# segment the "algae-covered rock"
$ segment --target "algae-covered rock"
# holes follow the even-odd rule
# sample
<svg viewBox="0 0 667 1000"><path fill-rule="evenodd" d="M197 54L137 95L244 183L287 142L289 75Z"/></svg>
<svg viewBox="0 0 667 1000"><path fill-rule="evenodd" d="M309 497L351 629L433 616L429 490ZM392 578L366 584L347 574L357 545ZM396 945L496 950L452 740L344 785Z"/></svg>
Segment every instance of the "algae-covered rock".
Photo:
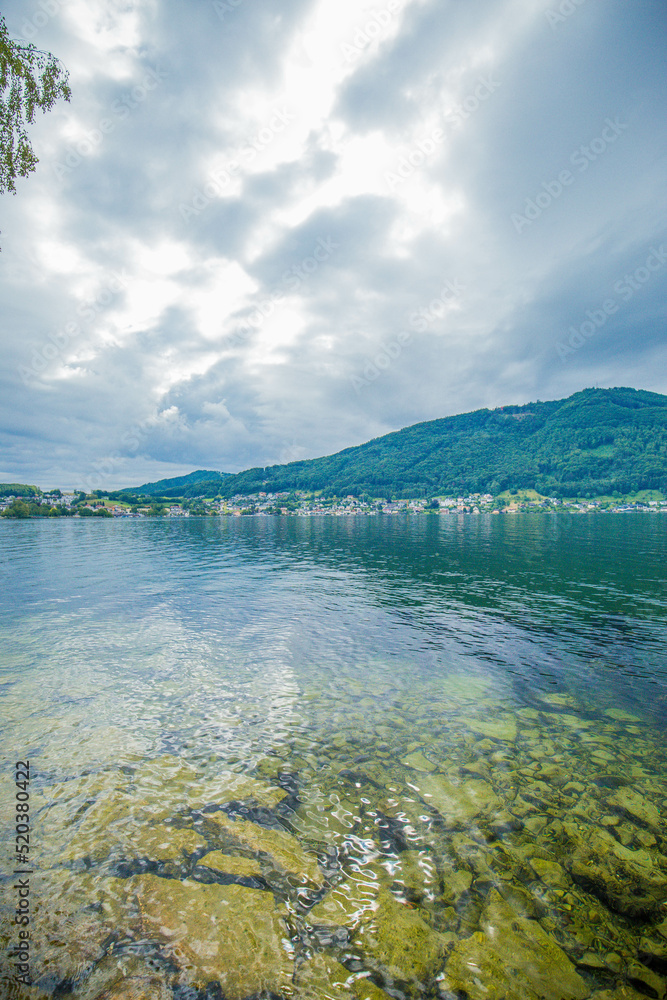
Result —
<svg viewBox="0 0 667 1000"><path fill-rule="evenodd" d="M213 851L202 857L198 862L198 866L204 866L213 870L236 876L257 876L261 875L261 867L258 861L254 859L243 857L230 856L220 851Z"/></svg>
<svg viewBox="0 0 667 1000"><path fill-rule="evenodd" d="M96 966L92 973L72 995L73 1000L172 1000L173 994L166 977L149 964L145 960L131 954L107 956Z"/></svg>
<svg viewBox="0 0 667 1000"><path fill-rule="evenodd" d="M514 716L504 715L491 719L465 719L464 722L469 725L471 729L489 739L506 742L515 743L517 735L517 724Z"/></svg>
<svg viewBox="0 0 667 1000"><path fill-rule="evenodd" d="M287 793L283 790L246 775L242 775L220 768L199 768L187 761L170 754L147 761L138 768L134 775L135 791L141 797L153 797L164 803L172 812L184 807L199 808L213 804L222 805L231 801L250 800L267 808L272 808L285 798Z"/></svg>
<svg viewBox="0 0 667 1000"><path fill-rule="evenodd" d="M571 883L566 871L558 863L536 857L530 859L530 864L533 869L539 878L547 885L559 888L567 888Z"/></svg>
<svg viewBox="0 0 667 1000"><path fill-rule="evenodd" d="M640 718L625 711L617 708L613 708L605 710L604 715L616 721L623 721L633 723L637 723L642 721Z"/></svg>
<svg viewBox="0 0 667 1000"><path fill-rule="evenodd" d="M366 977L361 977L354 980L352 984L352 991L357 1000L391 1000L390 996Z"/></svg>
<svg viewBox="0 0 667 1000"><path fill-rule="evenodd" d="M163 861L180 859L184 854L190 854L206 845L205 839L191 829L175 827L163 824L150 827L141 826L136 829L131 843L125 850L126 856L146 858L152 861Z"/></svg>
<svg viewBox="0 0 667 1000"><path fill-rule="evenodd" d="M407 850L399 853L398 858L398 863L392 867L392 876L395 882L410 890L414 898L421 899L436 887L438 880L435 862L428 851Z"/></svg>
<svg viewBox="0 0 667 1000"><path fill-rule="evenodd" d="M631 850L620 844L604 829L587 826L579 828L575 823L564 823L563 827L572 852L567 866L574 880L586 890L592 892L611 909L633 918L656 918L661 912L661 907L667 896L667 874L656 864L649 850Z"/></svg>
<svg viewBox="0 0 667 1000"><path fill-rule="evenodd" d="M11 971L3 969L0 964L0 996L7 1000L52 1000L52 992L48 992L34 985L27 985L16 982L15 975L16 970L11 965Z"/></svg>
<svg viewBox="0 0 667 1000"><path fill-rule="evenodd" d="M482 779L473 779L456 784L439 774L417 776L413 783L426 803L438 811L445 821L452 825L466 825L483 813L490 814L502 811L503 805L490 784Z"/></svg>
<svg viewBox="0 0 667 1000"><path fill-rule="evenodd" d="M355 940L363 950L369 963L376 966L384 975L403 982L425 984L435 976L441 967L447 946L447 939L430 927L417 910L396 900L388 890L381 888L377 902L377 907L369 921L361 926Z"/></svg>
<svg viewBox="0 0 667 1000"><path fill-rule="evenodd" d="M46 872L32 876L33 902L32 916L40 932L33 937L31 952L31 972L34 982L59 982L81 976L103 957L105 941L118 926L126 926L127 902L126 884L124 880L100 877L88 872L53 869Z"/></svg>
<svg viewBox="0 0 667 1000"><path fill-rule="evenodd" d="M473 880L473 876L470 872L463 870L457 870L450 868L445 868L442 873L443 899L446 903L454 903L465 892L469 890Z"/></svg>
<svg viewBox="0 0 667 1000"><path fill-rule="evenodd" d="M505 1000L584 1000L589 996L590 990L566 955L537 922L516 914L496 890L492 890L481 921L482 930L459 942L452 951L446 965L443 985L450 989L464 991L470 1000L494 1000L501 997Z"/></svg>
<svg viewBox="0 0 667 1000"><path fill-rule="evenodd" d="M71 861L87 858L99 863L114 853L121 857L131 850L138 824L149 822L155 819L165 819L170 815L169 810L162 808L153 815L143 808L142 804L126 791L117 789L102 794L82 814L78 821L71 818L62 825L61 833L64 842L58 853L60 861Z"/></svg>
<svg viewBox="0 0 667 1000"><path fill-rule="evenodd" d="M667 965L667 943L663 937L658 935L654 936L647 934L641 938L639 946L639 952L644 961L653 964ZM655 933L655 928L650 929Z"/></svg>
<svg viewBox="0 0 667 1000"><path fill-rule="evenodd" d="M607 804L611 809L616 810L628 816L639 823L656 831L660 830L660 815L656 806L632 788L628 787L618 788L614 794L608 797Z"/></svg>
<svg viewBox="0 0 667 1000"><path fill-rule="evenodd" d="M224 812L216 812L206 815L205 819L209 830L219 835L224 842L230 842L263 855L267 855L278 869L295 879L299 884L320 887L324 884L324 877L314 856L304 851L296 839L286 831L265 828L248 821L232 821Z"/></svg>
<svg viewBox="0 0 667 1000"><path fill-rule="evenodd" d="M491 679L481 676L476 676L465 673L452 673L440 679L440 694L444 710L458 707L457 703L476 702L481 700L491 684Z"/></svg>
<svg viewBox="0 0 667 1000"><path fill-rule="evenodd" d="M264 990L279 993L288 989L294 966L286 950L287 929L271 893L235 885L208 885L187 881L181 882L149 874L131 877L126 888L135 898L140 915L142 936L160 943L164 952L179 968L179 978L182 983L200 987L219 980L224 996L236 1000Z"/></svg>
<svg viewBox="0 0 667 1000"><path fill-rule="evenodd" d="M646 993L639 993L631 987L627 985L620 985L615 989L596 992L592 994L590 1000L646 1000Z"/></svg>
<svg viewBox="0 0 667 1000"><path fill-rule="evenodd" d="M357 821L356 810L352 805L338 799L326 796L318 790L306 796L290 819L291 825L303 838L332 844L349 834Z"/></svg>
<svg viewBox="0 0 667 1000"><path fill-rule="evenodd" d="M481 843L461 833L449 834L447 846L458 862L460 868L472 871L476 876L485 877L492 877L491 865L495 860L492 850L486 843Z"/></svg>
<svg viewBox="0 0 667 1000"><path fill-rule="evenodd" d="M652 997L656 997L662 1000L665 996L667 989L664 978L658 975L653 971L637 960L633 960L626 965L625 974L630 982L642 992Z"/></svg>
<svg viewBox="0 0 667 1000"><path fill-rule="evenodd" d="M344 878L331 888L320 902L309 911L306 918L312 925L340 925L354 931L363 922L368 920L370 915L377 907L380 890L390 879L385 869L375 863L346 869Z"/></svg>
<svg viewBox="0 0 667 1000"><path fill-rule="evenodd" d="M574 696L563 693L549 693L545 694L540 694L539 697L540 701L552 707L561 708L567 707L570 708L578 708L578 704Z"/></svg>
<svg viewBox="0 0 667 1000"><path fill-rule="evenodd" d="M407 766L413 769L424 772L433 772L437 766L427 759L421 751L416 751L409 754L403 759L403 763Z"/></svg>
<svg viewBox="0 0 667 1000"><path fill-rule="evenodd" d="M297 996L310 1000L352 1000L354 995L351 986L354 976L342 965L330 956L320 953L304 963L298 968L295 979L297 990Z"/></svg>

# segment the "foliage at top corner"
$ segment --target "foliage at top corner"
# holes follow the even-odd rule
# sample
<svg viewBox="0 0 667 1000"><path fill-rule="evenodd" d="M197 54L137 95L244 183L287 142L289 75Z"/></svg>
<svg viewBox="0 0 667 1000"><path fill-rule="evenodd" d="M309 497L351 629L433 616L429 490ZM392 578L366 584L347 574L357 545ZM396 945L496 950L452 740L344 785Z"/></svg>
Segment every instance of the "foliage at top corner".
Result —
<svg viewBox="0 0 667 1000"><path fill-rule="evenodd" d="M7 192L16 193L15 181L17 177L27 177L35 168L38 161L27 134L27 125L34 123L35 112L39 107L43 112L50 111L59 97L69 101L71 92L68 82L68 72L59 60L50 53L39 50L32 44L10 39L4 17L0 16L0 194Z"/></svg>

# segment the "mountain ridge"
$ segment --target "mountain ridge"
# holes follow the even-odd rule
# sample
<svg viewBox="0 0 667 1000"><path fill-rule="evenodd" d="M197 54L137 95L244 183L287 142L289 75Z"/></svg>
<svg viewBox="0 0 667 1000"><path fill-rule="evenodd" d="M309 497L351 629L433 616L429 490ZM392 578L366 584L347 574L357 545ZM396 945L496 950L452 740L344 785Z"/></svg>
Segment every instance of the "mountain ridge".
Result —
<svg viewBox="0 0 667 1000"><path fill-rule="evenodd" d="M495 494L510 488L528 488L553 496L593 496L649 489L667 490L667 395L626 387L585 389L559 400L504 405L492 410L486 408L415 424L330 455L281 465L251 468L236 474L209 473L202 469L178 480L191 480L184 493L174 480L161 480L154 495L215 495L204 491L212 489L223 497L261 492L323 491L338 495L367 493L372 496L433 496L442 494L484 492ZM139 493L144 487L126 491Z"/></svg>
<svg viewBox="0 0 667 1000"><path fill-rule="evenodd" d="M510 488L532 488L545 495L590 496L647 489L667 489L667 396L624 386L611 389L585 389L560 400L507 405L491 410L487 408L415 424L329 456L263 468L250 469L227 478L221 491L222 496L291 490L325 490L340 494L423 496L447 493L498 492Z"/></svg>

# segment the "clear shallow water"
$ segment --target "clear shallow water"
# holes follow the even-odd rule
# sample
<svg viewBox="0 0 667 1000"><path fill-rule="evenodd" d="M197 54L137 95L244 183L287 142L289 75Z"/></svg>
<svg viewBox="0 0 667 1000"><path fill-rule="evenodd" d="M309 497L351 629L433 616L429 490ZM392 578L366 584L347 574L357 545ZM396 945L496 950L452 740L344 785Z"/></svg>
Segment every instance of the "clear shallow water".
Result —
<svg viewBox="0 0 667 1000"><path fill-rule="evenodd" d="M514 996L589 996L604 988L660 997L667 965L667 935L660 930L667 890L667 840L660 813L665 804L667 677L665 658L667 520L657 515L457 517L271 519L0 523L2 588L0 700L5 760L2 814L12 822L14 760L30 759L33 851L31 977L44 993L98 997L122 979L157 996L249 996L265 990L286 996L422 996ZM7 945L15 943L13 882L5 882ZM514 986L503 983L509 960L497 942L503 920L515 965ZM2 981L8 996L27 996L8 961ZM547 995L543 981L563 984Z"/></svg>

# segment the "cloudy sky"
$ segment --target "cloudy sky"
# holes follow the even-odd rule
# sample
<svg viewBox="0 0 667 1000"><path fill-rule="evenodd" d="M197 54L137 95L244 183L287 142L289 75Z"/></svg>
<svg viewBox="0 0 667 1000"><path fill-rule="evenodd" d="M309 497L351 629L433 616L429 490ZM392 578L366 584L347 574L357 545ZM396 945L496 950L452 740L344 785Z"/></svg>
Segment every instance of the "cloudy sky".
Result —
<svg viewBox="0 0 667 1000"><path fill-rule="evenodd" d="M667 6L661 0L144 0L11 0L0 5L10 32L58 55L69 69L73 100L36 120L32 133L39 168L0 201L0 308L3 363L0 392L0 480L64 486L117 487L205 468L231 471L326 454L416 422L479 408L563 397L586 386L628 385L667 393L665 298L667 263L665 192Z"/></svg>

